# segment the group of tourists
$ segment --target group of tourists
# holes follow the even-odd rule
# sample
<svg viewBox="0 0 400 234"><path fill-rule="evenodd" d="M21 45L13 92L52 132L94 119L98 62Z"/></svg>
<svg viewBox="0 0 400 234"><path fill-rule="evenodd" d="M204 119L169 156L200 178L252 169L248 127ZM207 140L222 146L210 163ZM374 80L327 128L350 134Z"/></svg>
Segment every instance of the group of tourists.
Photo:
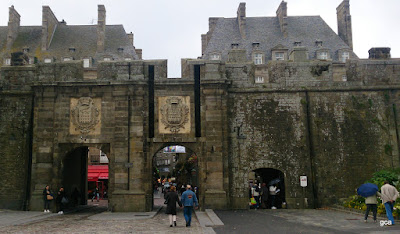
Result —
<svg viewBox="0 0 400 234"><path fill-rule="evenodd" d="M180 200L176 191L176 187L175 186L171 186L169 191L166 195L164 204L167 204L166 213L169 215L170 227L177 226L176 219L176 217L177 211L176 206L178 203L179 207L183 207L184 216L186 221L186 227L190 227L191 225L191 220L193 207L198 208L198 202L196 194L192 189L191 185L187 185L186 187L186 191L183 192Z"/></svg>
<svg viewBox="0 0 400 234"><path fill-rule="evenodd" d="M250 208L254 208L255 210L260 208L263 209L271 208L272 209L277 209L278 205L276 204L278 203L277 198L280 192L280 190L277 183L270 184L268 187L266 183L262 183L261 186L256 181L254 184L250 182L249 188Z"/></svg>
<svg viewBox="0 0 400 234"><path fill-rule="evenodd" d="M47 184L43 191L44 207L44 213L50 213L50 206L52 199L53 201L55 196L56 206L56 209L59 215L64 213L65 206L69 203L69 201L65 193L64 187L61 186L56 195L56 197L50 189L50 186L48 185Z"/></svg>
<svg viewBox="0 0 400 234"><path fill-rule="evenodd" d="M393 210L395 201L399 197L399 193L395 187L391 185L390 185L388 181L385 181L383 186L381 188L381 192L379 192L379 191L374 194L370 196L366 197L365 202L367 207L364 219L364 222L367 222L367 219L370 211L372 210L373 216L373 221L376 222L377 212L377 196L380 197L385 207L387 217L390 222L386 225L394 225Z"/></svg>

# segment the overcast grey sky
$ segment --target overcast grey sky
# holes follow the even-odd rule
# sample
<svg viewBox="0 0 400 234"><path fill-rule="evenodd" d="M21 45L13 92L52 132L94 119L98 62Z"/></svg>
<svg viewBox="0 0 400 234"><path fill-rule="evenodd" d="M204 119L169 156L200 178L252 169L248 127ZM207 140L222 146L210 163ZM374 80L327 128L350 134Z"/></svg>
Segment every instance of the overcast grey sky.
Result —
<svg viewBox="0 0 400 234"><path fill-rule="evenodd" d="M281 0L249 0L245 1L235 0L138 0L0 0L0 25L6 26L8 21L8 7L13 5L21 16L21 25L41 25L42 15L42 5L49 5L60 22L63 18L70 25L97 24L97 4L104 4L107 12L106 24L123 24L127 33L133 32L135 36L135 47L143 49L143 59L168 59L168 77L180 77L180 58L196 58L201 55L201 34L208 32L208 17L236 17L237 8L240 2L246 2L246 17L267 16L274 16ZM361 58L367 58L369 48L374 47L391 47L392 58L400 58L400 32L398 24L400 23L400 0L350 0L350 9L352 17L353 39L354 51ZM288 4L288 16L320 15L335 32L337 32L336 8L343 0L286 0Z"/></svg>

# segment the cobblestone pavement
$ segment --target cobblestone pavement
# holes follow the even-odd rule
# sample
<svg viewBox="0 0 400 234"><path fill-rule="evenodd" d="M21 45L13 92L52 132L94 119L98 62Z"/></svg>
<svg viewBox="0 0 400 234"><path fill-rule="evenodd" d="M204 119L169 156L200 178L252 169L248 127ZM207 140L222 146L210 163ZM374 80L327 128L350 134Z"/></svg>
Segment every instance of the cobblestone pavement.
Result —
<svg viewBox="0 0 400 234"><path fill-rule="evenodd" d="M152 218L148 219L136 219L128 220L124 219L118 220L93 220L89 218L105 210L103 206L91 206L89 208L76 213L72 213L63 215L51 215L48 218L40 220L32 220L32 222L26 224L1 227L1 233L165 233L169 232L180 233L204 233L202 228L199 223L194 213L192 219L192 227L185 227L185 222L182 209L178 209L177 220L177 227L169 227L169 222L168 215L164 214L166 208L162 208L158 214ZM156 203L160 204L161 200Z"/></svg>

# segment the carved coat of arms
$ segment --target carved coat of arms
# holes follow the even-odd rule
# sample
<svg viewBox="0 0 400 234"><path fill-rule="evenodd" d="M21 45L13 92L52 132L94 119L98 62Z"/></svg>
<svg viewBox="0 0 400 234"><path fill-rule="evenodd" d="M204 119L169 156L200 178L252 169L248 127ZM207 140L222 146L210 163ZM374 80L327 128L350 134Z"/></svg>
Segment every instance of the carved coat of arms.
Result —
<svg viewBox="0 0 400 234"><path fill-rule="evenodd" d="M181 128L185 128L185 124L189 121L189 107L185 104L183 102L181 97L180 97L173 96L166 99L166 103L160 108L161 114L161 120L165 127L165 129L169 129L172 133L179 133L181 129Z"/></svg>
<svg viewBox="0 0 400 234"><path fill-rule="evenodd" d="M99 122L99 111L90 97L83 97L78 100L78 101L77 105L73 108L71 109L71 113L72 121L78 131L79 130L82 134L86 134L89 133Z"/></svg>

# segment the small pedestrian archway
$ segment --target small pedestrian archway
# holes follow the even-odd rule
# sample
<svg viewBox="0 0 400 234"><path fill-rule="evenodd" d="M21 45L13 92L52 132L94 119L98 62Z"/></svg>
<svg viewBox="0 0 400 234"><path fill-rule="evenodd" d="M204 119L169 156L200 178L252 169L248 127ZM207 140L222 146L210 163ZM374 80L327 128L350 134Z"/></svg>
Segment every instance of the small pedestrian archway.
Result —
<svg viewBox="0 0 400 234"><path fill-rule="evenodd" d="M260 186L264 183L269 187L272 185L276 185L277 189L279 189L279 193L275 196L274 206L279 209L285 207L286 201L285 180L285 176L283 172L279 170L272 168L259 168L254 170L249 173L249 184L256 184L256 183ZM268 198L268 204L267 208L271 208L272 206L272 200L270 195Z"/></svg>
<svg viewBox="0 0 400 234"><path fill-rule="evenodd" d="M66 194L70 201L68 205L70 207L78 205L92 205L104 207L108 207L108 199L109 161L106 153L95 146L84 145L72 148L72 150L68 150L62 161L59 173L59 186L57 187L63 186L65 190ZM99 192L98 201L95 196L94 202L89 202L93 196L93 190L94 192L97 186Z"/></svg>
<svg viewBox="0 0 400 234"><path fill-rule="evenodd" d="M198 157L194 151L182 145L173 145L164 146L153 155L152 168L153 198L153 206L162 206L164 202L163 195L168 192L171 186L175 186L178 194L180 195L184 190L185 186L191 184L199 200L199 180Z"/></svg>

